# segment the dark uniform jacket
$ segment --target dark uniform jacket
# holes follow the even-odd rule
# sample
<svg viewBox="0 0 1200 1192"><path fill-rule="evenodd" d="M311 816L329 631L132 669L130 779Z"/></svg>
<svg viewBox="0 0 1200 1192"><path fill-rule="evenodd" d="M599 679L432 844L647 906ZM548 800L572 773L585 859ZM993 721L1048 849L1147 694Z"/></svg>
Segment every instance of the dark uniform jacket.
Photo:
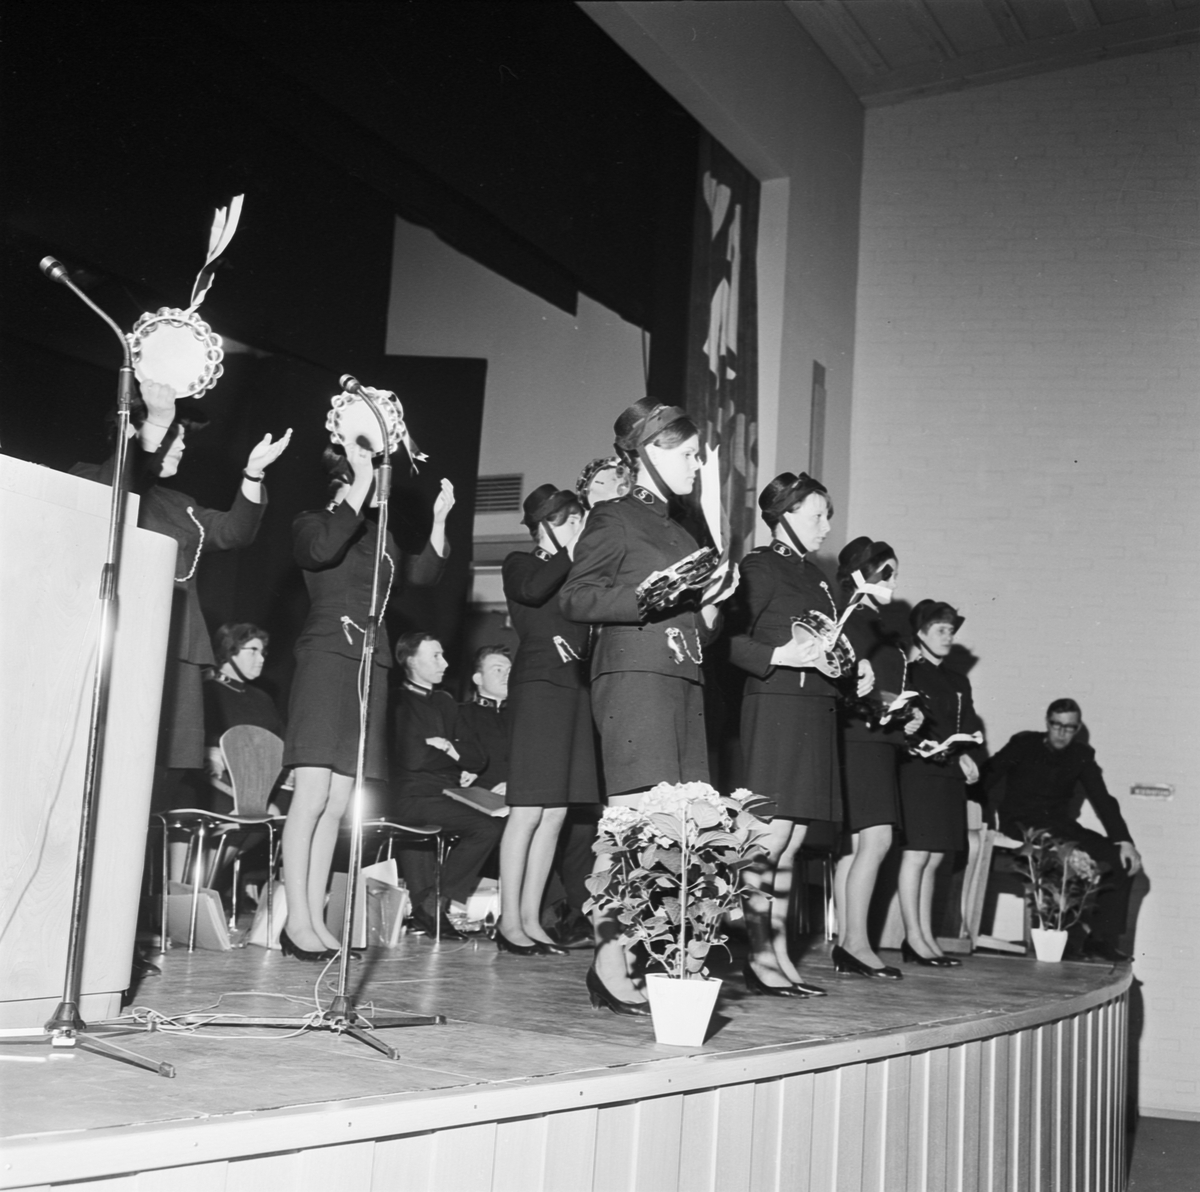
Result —
<svg viewBox="0 0 1200 1192"><path fill-rule="evenodd" d="M273 700L264 690L228 677L214 670L205 673L203 687L204 703L205 741L206 746L217 746L223 733L234 726L249 725L263 728L283 738L285 730L284 722Z"/></svg>
<svg viewBox="0 0 1200 1192"><path fill-rule="evenodd" d="M204 508L188 495L154 482L158 471L154 465L164 452L145 453L135 437L129 444L129 490L140 495L138 526L171 537L177 542L177 552L170 643L174 657L198 665L214 665L210 636L201 610L196 587L196 566L202 554L248 546L254 541L266 508L266 490L264 484L261 504L248 500L239 488L229 512ZM111 483L113 458L102 464L76 464L71 473L104 484Z"/></svg>
<svg viewBox="0 0 1200 1192"><path fill-rule="evenodd" d="M1092 747L1074 740L1062 750L1054 750L1046 742L1044 732L1028 731L1016 734L989 762L984 781L990 793L1003 781L1004 787L1001 798L991 793L990 808L999 810L1004 831L1018 834L1021 826L1049 829L1057 835L1069 835L1076 824L1073 812L1077 783L1081 785L1112 843L1133 842L1115 797L1108 791Z"/></svg>
<svg viewBox="0 0 1200 1192"><path fill-rule="evenodd" d="M302 570L310 599L310 610L295 650L316 650L359 659L370 606L374 553L378 524L342 500L331 508L303 512L293 521L293 555ZM375 663L390 668L392 661L383 615L389 594L401 580L421 587L437 583L446 562L428 542L420 554L403 559L403 578L396 575L398 551L389 531L381 568L380 624L376 640Z"/></svg>
<svg viewBox="0 0 1200 1192"><path fill-rule="evenodd" d="M906 650L900 640L885 633L879 609L861 602L848 618L843 632L855 651L856 659L869 661L874 674L874 686L863 700L849 703L844 710L843 723L846 740L901 744L904 739L903 722L891 720L881 728L873 728L886 703L906 689L908 666Z"/></svg>
<svg viewBox="0 0 1200 1192"><path fill-rule="evenodd" d="M423 691L406 684L393 695L392 773L394 790L398 796L440 794L445 788L459 788L463 769L478 774L486 770L488 759L483 749L461 716L459 706L448 693L440 691ZM457 760L442 750L427 744L427 739L438 737L449 740L460 755Z"/></svg>
<svg viewBox="0 0 1200 1192"><path fill-rule="evenodd" d="M481 748L487 759L484 769L478 773L473 786L491 789L509 780L509 750L510 716L507 702L498 702L479 695L475 700L461 704L459 708L460 723L465 731Z"/></svg>
<svg viewBox="0 0 1200 1192"><path fill-rule="evenodd" d="M935 665L923 658L910 663L908 670L908 688L920 692L925 719L913 740L929 739L939 743L952 734L982 731L983 726L973 706L971 686L967 677L942 665ZM960 773L958 758L964 751L982 767L984 755L982 745L963 749L960 743L932 760L909 757L906 764L943 774L951 764L955 773Z"/></svg>
<svg viewBox="0 0 1200 1192"><path fill-rule="evenodd" d="M741 629L730 641L730 659L736 665L749 673L744 694L779 694L829 697L839 695L838 688L817 670L772 666L771 659L774 650L792 640L792 618L813 609L836 620L839 610L831 585L818 566L782 543L776 542L750 552L741 563Z"/></svg>
<svg viewBox="0 0 1200 1192"><path fill-rule="evenodd" d="M540 680L559 686L577 688L584 684L583 660L588 656L590 626L566 619L556 597L571 568L571 560L564 549L551 556L540 548L530 552L513 552L505 559L502 571L503 585L511 621L520 641L509 679L510 684ZM565 661L555 638L559 638L568 657Z"/></svg>
<svg viewBox="0 0 1200 1192"><path fill-rule="evenodd" d="M667 503L639 486L625 497L594 506L576 546L574 563L560 593L560 606L565 616L576 622L601 626L593 644L592 676L630 671L656 673L702 683L702 648L712 635L691 603L651 613L643 620L638 608L635 590L649 575L674 564L699 549L695 539L669 516Z"/></svg>

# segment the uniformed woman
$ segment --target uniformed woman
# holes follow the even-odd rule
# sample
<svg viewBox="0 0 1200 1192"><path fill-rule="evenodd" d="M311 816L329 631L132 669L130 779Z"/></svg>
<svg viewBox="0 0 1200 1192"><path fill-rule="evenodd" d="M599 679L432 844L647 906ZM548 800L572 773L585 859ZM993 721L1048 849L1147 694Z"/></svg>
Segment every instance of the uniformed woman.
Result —
<svg viewBox="0 0 1200 1192"><path fill-rule="evenodd" d="M616 450L636 476L631 494L595 505L575 546L575 561L560 596L561 609L570 620L598 627L592 658L592 706L601 741L604 780L609 803L636 805L641 794L660 782L709 781L701 665L703 647L716 623L717 607L694 588L663 607L648 594L643 582L699 550L695 539L671 517L670 497L690 493L700 466L698 429L680 407L662 405L647 397L627 409L615 422ZM587 979L593 1005L626 1014L648 1014L648 1002L630 978L625 948L614 918L597 919L597 951Z"/></svg>
<svg viewBox="0 0 1200 1192"><path fill-rule="evenodd" d="M850 833L850 852L839 860L835 883L835 900L839 939L831 954L836 972L899 980L901 970L884 964L872 949L867 932L868 913L880 865L888 853L899 818L898 764L906 736L917 731L923 718L921 711L890 707L907 688L907 651L903 642L886 634L879 609L892 601L899 573L896 552L886 543L859 536L839 553L838 583L844 599L861 598L847 619L844 631L859 661L870 666L873 686L866 696L842 706L842 755L847 826Z"/></svg>
<svg viewBox="0 0 1200 1192"><path fill-rule="evenodd" d="M906 962L939 967L957 966L961 962L942 953L932 927L932 902L936 872L945 855L966 848L966 786L980 780L977 759L959 743L930 757L908 756L899 770L904 847L899 878L899 896L906 937L901 951ZM982 732L982 725L973 707L971 686L967 677L942 665L964 620L951 605L928 599L919 602L909 616L920 655L908 668L908 686L920 693L925 715L918 741L941 743L953 734Z"/></svg>
<svg viewBox="0 0 1200 1192"><path fill-rule="evenodd" d="M359 688L363 638L370 607L377 522L363 512L374 482L371 452L352 443L343 450L327 447L323 461L332 481L333 497L324 508L299 514L293 524L293 554L303 572L311 603L308 617L294 649L297 663L290 698L283 764L294 768L295 788L282 839L287 918L280 942L285 954L311 960L326 960L341 943L323 922L326 887L340 820L346 810L356 773L360 707ZM379 627L375 650L364 777L386 782L386 720L387 672L392 659L383 616L400 565L396 544L388 533L380 579ZM435 505L431 536L422 553L405 561L403 579L418 585L434 584L441 575L447 551L445 523L454 501L452 486L445 479Z"/></svg>
<svg viewBox="0 0 1200 1192"><path fill-rule="evenodd" d="M509 680L510 766L506 795L509 810L500 849L501 917L495 940L501 951L527 956L567 951L552 941L541 924L541 902L560 833L570 805L595 805L599 798L591 709L583 666L588 653L589 627L566 619L556 599L571 567L569 552L582 528L583 511L574 494L545 483L525 498L523 522L537 543L533 552L515 551L504 560L502 575L510 619L520 641Z"/></svg>
<svg viewBox="0 0 1200 1192"><path fill-rule="evenodd" d="M790 997L821 996L824 991L803 981L787 950L786 920L796 852L801 848L810 821L842 821L842 801L838 759L837 687L813 666L823 649L813 637L802 644L794 638L793 619L814 610L836 622L841 608L826 576L810 558L829 534L832 507L825 486L807 475L784 472L769 483L759 495L760 510L774 537L770 545L752 551L741 564L741 589L744 623L731 642L731 661L749 673L744 688L741 733L747 787L773 802L767 858L747 874L748 884L757 889L746 901L746 920L753 950L743 972L751 993Z"/></svg>

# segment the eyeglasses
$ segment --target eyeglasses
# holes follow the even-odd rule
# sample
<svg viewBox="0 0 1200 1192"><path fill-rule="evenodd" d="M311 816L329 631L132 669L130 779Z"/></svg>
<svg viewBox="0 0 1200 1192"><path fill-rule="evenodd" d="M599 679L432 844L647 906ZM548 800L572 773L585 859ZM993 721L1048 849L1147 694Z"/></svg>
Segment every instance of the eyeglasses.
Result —
<svg viewBox="0 0 1200 1192"><path fill-rule="evenodd" d="M266 649L261 646L255 645L243 645L238 652L252 652L260 654L264 659L267 655Z"/></svg>
<svg viewBox="0 0 1200 1192"><path fill-rule="evenodd" d="M1073 723L1066 723L1052 719L1048 721L1048 725L1051 730L1057 730L1065 733L1074 734L1080 731L1081 725Z"/></svg>

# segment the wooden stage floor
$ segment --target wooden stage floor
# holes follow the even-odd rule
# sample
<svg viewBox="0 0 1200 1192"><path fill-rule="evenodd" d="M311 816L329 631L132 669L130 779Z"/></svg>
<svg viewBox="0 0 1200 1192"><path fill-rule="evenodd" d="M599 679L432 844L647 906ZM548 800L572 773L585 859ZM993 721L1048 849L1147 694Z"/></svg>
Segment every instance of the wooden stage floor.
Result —
<svg viewBox="0 0 1200 1192"><path fill-rule="evenodd" d="M84 1132L161 1123L197 1123L250 1112L402 1096L402 1100L502 1087L549 1077L610 1071L687 1057L825 1048L829 1044L903 1037L940 1027L952 1032L968 1023L1017 1021L1026 1013L1053 1019L1055 1007L1111 986L1121 972L1097 963L1040 964L1024 958L972 956L959 969L939 970L905 966L902 982L837 976L823 944L811 949L802 964L806 976L830 990L824 999L794 1000L749 996L739 974L727 972L711 1036L702 1049L658 1046L648 1018L627 1018L591 1009L584 986L589 952L529 959L499 954L489 941L439 945L410 935L394 951L375 950L352 966L352 991L363 1012L442 1013L446 1025L385 1032L402 1057L397 1063L350 1039L318 1031L289 1037L279 1030L215 1027L188 1033L158 1032L127 1036L115 1042L177 1068L174 1080L80 1051L55 1052L27 1045L0 1047L2 1140L19 1148L76 1139ZM337 970L331 969L316 989L320 968L253 947L224 953L171 951L161 977L144 980L131 1003L169 1016L208 1011L262 1015L303 1015L332 997Z"/></svg>

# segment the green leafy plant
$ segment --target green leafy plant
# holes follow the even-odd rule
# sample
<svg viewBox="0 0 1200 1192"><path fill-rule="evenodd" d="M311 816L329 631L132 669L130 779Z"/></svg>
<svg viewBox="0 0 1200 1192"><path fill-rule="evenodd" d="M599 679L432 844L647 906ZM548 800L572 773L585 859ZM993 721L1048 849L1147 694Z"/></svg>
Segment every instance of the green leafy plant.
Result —
<svg viewBox="0 0 1200 1192"><path fill-rule="evenodd" d="M1015 867L1024 880L1027 900L1039 928L1046 930L1065 930L1077 923L1094 898L1101 885L1102 874L1095 861L1074 842L1061 840L1045 829L1025 828L1023 835L1023 845L1015 854Z"/></svg>
<svg viewBox="0 0 1200 1192"><path fill-rule="evenodd" d="M593 848L600 858L597 869L586 881L591 895L584 910L614 911L628 936L643 943L654 960L675 977L704 977L709 950L726 939L721 929L724 915L738 905L742 885L741 873L764 849L768 827L752 810L767 801L743 789L725 797L705 783L660 784L645 794L638 807L612 806L604 812Z"/></svg>

